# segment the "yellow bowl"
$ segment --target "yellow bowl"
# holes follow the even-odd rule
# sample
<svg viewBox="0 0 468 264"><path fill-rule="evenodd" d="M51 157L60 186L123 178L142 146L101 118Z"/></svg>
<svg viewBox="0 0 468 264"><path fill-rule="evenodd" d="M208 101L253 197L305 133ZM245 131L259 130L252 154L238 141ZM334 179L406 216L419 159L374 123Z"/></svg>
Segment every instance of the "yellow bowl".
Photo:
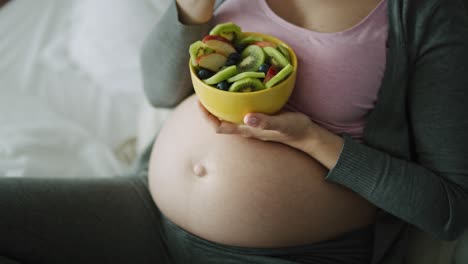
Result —
<svg viewBox="0 0 468 264"><path fill-rule="evenodd" d="M214 115L223 120L239 124L243 124L243 119L246 114L256 112L256 113L273 114L278 112L287 102L294 88L295 84L297 68L297 57L291 47L282 41L274 37L258 33L248 32L244 32L243 35L254 35L262 37L265 41L269 41L287 48L290 52L291 64L294 70L286 79L273 87L258 91L252 92L230 92L220 90L205 83L199 79L193 66L189 61L191 77L194 89L200 101L207 110Z"/></svg>

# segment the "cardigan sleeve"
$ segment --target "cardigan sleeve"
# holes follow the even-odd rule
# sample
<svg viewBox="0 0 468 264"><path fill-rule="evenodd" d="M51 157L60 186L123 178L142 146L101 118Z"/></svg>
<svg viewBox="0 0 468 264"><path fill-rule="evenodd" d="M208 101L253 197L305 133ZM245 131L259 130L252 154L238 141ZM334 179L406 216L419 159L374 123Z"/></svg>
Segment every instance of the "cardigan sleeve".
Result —
<svg viewBox="0 0 468 264"><path fill-rule="evenodd" d="M146 96L150 103L156 107L174 107L193 92L188 65L190 55L188 51L190 44L202 38L210 29L210 22L198 25L184 25L179 21L176 2L172 0L170 5L145 41L142 48L141 57L143 84Z"/></svg>
<svg viewBox="0 0 468 264"><path fill-rule="evenodd" d="M468 225L468 17L460 0L441 0L433 9L420 40L410 75L407 98L409 126L411 132L413 153L411 161L399 159L384 152L356 142L347 136L341 155L337 163L327 176L327 180L343 185L355 191L380 208L422 229L440 239L455 240Z"/></svg>

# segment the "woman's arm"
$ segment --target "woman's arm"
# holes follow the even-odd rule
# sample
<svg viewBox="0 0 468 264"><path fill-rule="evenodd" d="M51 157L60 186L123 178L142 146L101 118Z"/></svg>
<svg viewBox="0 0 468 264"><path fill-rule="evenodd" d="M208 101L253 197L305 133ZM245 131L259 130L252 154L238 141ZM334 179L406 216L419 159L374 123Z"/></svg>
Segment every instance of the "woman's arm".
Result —
<svg viewBox="0 0 468 264"><path fill-rule="evenodd" d="M146 95L151 104L156 107L174 107L185 98L193 92L190 76L188 69L189 56L188 49L191 43L202 38L210 29L210 23L204 20L210 20L213 9L214 1L210 0L196 1L178 0L180 5L181 13L179 14L176 2L172 2L168 9L159 21L144 43L141 54L141 62L143 79L143 83ZM201 24L185 25L179 21L179 16L183 21L192 22L205 22ZM212 6L205 12L200 10ZM191 2L193 2L193 9L189 7Z"/></svg>
<svg viewBox="0 0 468 264"><path fill-rule="evenodd" d="M444 0L438 2L425 26L426 30L414 40L420 43L409 85L408 102L410 129L413 135L414 162L399 159L386 153L346 139L341 155L336 165L329 174L327 179L351 188L382 209L442 239L456 239L468 225L468 18L459 0Z"/></svg>

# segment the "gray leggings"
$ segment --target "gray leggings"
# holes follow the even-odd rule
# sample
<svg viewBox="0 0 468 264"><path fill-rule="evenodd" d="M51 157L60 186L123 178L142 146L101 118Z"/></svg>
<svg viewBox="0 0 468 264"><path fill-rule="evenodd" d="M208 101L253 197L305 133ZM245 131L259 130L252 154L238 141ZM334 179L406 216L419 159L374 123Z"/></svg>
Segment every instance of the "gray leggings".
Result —
<svg viewBox="0 0 468 264"><path fill-rule="evenodd" d="M240 248L220 245L195 236L183 230L162 216L152 200L148 190L145 177L128 177L101 179L43 179L21 178L0 178L0 263L9 263L6 259L20 263L49 264L62 263L98 263L102 264L133 263L182 263L204 264L213 263L259 263L278 264L295 263L346 264L357 263L362 264L371 263L373 228L369 227L351 232L335 239L305 246L271 249Z"/></svg>

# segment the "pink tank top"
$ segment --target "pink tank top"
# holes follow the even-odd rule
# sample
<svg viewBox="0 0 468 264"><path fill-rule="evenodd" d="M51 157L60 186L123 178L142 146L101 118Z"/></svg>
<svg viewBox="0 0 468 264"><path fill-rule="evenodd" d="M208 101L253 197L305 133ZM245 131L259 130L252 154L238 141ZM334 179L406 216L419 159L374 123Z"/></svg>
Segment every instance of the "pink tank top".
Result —
<svg viewBox="0 0 468 264"><path fill-rule="evenodd" d="M299 27L282 19L271 10L265 0L228 0L215 11L215 23L221 23L231 21L241 26L242 30L270 34L288 43L296 52L298 59L298 68L296 86L287 106L289 110L298 111L307 115L315 122L337 134L347 133L355 139L362 140L363 132L367 115L374 107L384 73L386 61L386 44L388 28L387 9L387 1L383 0L373 11L358 24L342 32L330 33L321 33Z"/></svg>

